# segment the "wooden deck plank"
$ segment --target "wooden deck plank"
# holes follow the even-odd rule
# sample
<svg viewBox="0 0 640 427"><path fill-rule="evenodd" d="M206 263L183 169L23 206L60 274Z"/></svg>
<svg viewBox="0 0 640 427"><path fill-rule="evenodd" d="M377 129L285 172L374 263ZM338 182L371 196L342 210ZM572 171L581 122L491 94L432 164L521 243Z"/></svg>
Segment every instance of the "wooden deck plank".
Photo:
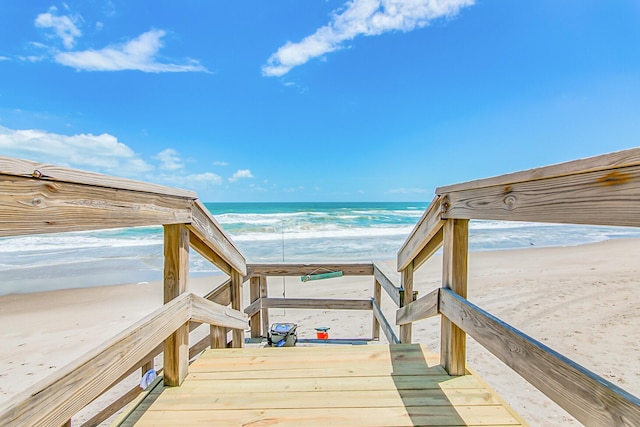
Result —
<svg viewBox="0 0 640 427"><path fill-rule="evenodd" d="M472 375L450 377L438 363L438 355L429 352L420 344L404 345L334 346L279 348L256 348L209 350L191 365L189 374L181 387L168 388L157 387L131 414L122 426L216 425L339 426L409 426L418 425L461 426L524 425L518 416L491 390L478 378Z"/></svg>

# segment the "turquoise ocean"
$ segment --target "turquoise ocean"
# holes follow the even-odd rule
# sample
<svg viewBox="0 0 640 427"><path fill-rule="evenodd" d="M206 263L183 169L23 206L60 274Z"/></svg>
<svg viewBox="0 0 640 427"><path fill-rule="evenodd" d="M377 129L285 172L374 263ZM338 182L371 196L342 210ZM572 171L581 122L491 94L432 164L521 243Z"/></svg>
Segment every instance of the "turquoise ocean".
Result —
<svg viewBox="0 0 640 427"><path fill-rule="evenodd" d="M407 203L209 203L205 204L245 256L248 262L282 262L367 261L395 258L398 250L422 215L428 204L423 202ZM0 295L51 290L161 280L163 264L163 242L162 227L139 227L135 228L0 238ZM611 227L564 225L494 221L472 221L470 225L470 249L474 251L556 246L568 246L619 238L640 237L640 229ZM221 273L213 266L191 250L190 273L195 276Z"/></svg>

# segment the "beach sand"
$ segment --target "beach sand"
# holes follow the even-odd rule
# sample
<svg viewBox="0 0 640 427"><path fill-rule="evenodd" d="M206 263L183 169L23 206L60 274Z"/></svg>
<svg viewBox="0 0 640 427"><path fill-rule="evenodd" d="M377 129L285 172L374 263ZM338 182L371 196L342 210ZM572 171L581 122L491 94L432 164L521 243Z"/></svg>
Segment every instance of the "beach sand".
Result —
<svg viewBox="0 0 640 427"><path fill-rule="evenodd" d="M548 248L471 253L469 263L469 300L492 314L633 394L640 395L640 327L640 240L621 239L574 247ZM158 282L141 284L69 290L0 297L0 324L2 339L0 350L0 402L67 364L160 306L162 302L162 286ZM580 425L576 421L484 349L468 338L468 365L485 379L531 426ZM317 325L330 327L330 338L366 338L371 336L371 316L370 312L279 309L270 309L270 322L298 322L300 338L314 338ZM298 278L288 278L285 283L286 297L370 298L374 280L370 277L345 277L304 283ZM422 296L440 285L441 257L436 256L416 271L415 288ZM436 318L414 323L413 339L439 352L440 320ZM201 296L225 280L224 275L190 280L190 289ZM270 278L269 295L278 298L284 292L282 278ZM395 308L383 291L382 309L392 324L395 319ZM136 383L138 377L134 374L122 391ZM245 305L248 301L248 286L244 285ZM73 422L87 418L87 414L81 414ZM117 390L105 398L116 397ZM394 271L395 261L388 261Z"/></svg>

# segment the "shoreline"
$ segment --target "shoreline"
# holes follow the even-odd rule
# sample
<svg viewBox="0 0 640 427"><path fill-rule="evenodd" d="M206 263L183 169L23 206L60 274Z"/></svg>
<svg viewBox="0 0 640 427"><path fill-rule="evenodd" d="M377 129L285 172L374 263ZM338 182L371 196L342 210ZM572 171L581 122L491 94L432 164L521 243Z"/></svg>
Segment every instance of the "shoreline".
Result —
<svg viewBox="0 0 640 427"><path fill-rule="evenodd" d="M636 267L640 252L640 239L625 238L574 246L469 252L469 300L499 318L634 395L640 395L640 369L636 363L640 353L640 330L636 327L640 318L640 267ZM13 294L0 297L0 321L4 342L0 352L0 402L65 365L162 305L162 286L160 282L70 289L29 294ZM579 424L470 338L468 344L468 364L532 425ZM300 338L313 338L316 326L329 326L332 339L367 337L371 335L371 315L360 312L315 310L270 309L270 323L288 321L299 323ZM373 282L372 277L360 276L301 283L298 277L270 279L269 294L277 298L286 289L286 297L367 298L372 296ZM421 297L441 284L441 256L435 255L416 272L414 287ZM436 318L414 323L414 342L424 343L435 352L439 351L440 321ZM190 278L190 289L201 296L227 279L223 275ZM383 292L382 308L389 321L395 320L395 308ZM249 286L244 286L244 301L247 306ZM395 259L385 261L395 272Z"/></svg>

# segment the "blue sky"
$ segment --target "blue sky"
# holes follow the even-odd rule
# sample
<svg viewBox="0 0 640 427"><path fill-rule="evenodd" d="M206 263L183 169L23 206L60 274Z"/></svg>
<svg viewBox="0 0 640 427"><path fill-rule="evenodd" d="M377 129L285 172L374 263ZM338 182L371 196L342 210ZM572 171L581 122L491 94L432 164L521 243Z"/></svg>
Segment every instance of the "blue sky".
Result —
<svg viewBox="0 0 640 427"><path fill-rule="evenodd" d="M51 1L0 0L0 155L30 159L196 190L204 201L430 201L435 187L639 146L640 137L640 1L541 0L529 1L483 0L278 0L153 2L105 0Z"/></svg>

